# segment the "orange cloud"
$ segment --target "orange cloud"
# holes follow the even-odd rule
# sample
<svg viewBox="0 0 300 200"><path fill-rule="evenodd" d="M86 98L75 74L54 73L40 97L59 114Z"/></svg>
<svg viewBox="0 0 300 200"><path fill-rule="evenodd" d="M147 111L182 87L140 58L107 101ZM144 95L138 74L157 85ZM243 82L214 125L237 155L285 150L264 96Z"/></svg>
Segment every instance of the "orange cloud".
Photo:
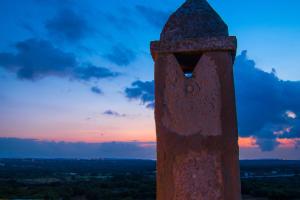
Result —
<svg viewBox="0 0 300 200"><path fill-rule="evenodd" d="M240 148L254 148L259 147L256 144L256 139L252 137L239 137L238 143Z"/></svg>
<svg viewBox="0 0 300 200"><path fill-rule="evenodd" d="M239 141L238 141L240 149L241 148L256 148L259 146L256 143L256 139L252 137L239 137ZM279 144L279 148L295 148L296 144L300 141L300 138L293 139L281 138L277 138L276 140Z"/></svg>
<svg viewBox="0 0 300 200"><path fill-rule="evenodd" d="M281 143L279 145L279 147L286 148L293 148L295 147L297 142L300 141L300 138L294 139L288 139L286 138L282 139L278 138L277 141L277 142Z"/></svg>

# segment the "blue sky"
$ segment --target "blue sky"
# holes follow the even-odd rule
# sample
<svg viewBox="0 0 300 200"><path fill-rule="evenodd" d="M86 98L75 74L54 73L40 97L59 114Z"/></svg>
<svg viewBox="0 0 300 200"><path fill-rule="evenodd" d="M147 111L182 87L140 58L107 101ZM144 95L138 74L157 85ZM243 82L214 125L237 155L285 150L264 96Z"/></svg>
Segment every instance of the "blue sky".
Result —
<svg viewBox="0 0 300 200"><path fill-rule="evenodd" d="M123 0L102 1L96 0L43 0L1 0L0 8L0 137L4 138L35 139L51 141L82 142L98 143L116 141L125 143L135 141L141 142L140 146L145 147L144 142L155 142L155 132L153 114L153 63L149 50L149 41L158 40L160 32L168 16L184 2L177 0L153 1ZM263 157L299 159L300 130L298 118L300 94L299 78L300 26L300 2L296 0L283 1L279 0L251 1L229 0L222 1L210 0L211 5L217 10L229 27L230 34L238 37L238 57L235 66L236 87L240 137L244 139L241 145L242 158L259 158Z"/></svg>

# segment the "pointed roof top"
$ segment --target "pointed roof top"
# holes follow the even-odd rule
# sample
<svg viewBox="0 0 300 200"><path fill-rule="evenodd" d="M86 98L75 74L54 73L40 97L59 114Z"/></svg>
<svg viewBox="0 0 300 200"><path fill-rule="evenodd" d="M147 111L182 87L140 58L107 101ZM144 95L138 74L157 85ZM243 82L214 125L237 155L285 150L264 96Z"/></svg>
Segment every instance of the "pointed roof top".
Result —
<svg viewBox="0 0 300 200"><path fill-rule="evenodd" d="M163 30L161 34L161 41L175 41L194 38L209 37L228 36L228 28L226 24L216 12L209 4L206 0L187 0L175 13L173 13L170 17Z"/></svg>

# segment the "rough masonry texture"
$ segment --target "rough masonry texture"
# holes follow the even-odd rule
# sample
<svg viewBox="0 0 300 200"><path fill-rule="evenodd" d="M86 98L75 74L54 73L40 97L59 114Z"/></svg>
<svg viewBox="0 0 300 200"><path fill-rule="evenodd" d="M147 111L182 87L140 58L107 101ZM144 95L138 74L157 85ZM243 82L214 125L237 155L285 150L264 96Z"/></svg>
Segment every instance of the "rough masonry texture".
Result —
<svg viewBox="0 0 300 200"><path fill-rule="evenodd" d="M205 0L187 0L169 19L162 31L160 41L151 42L151 51L155 64L155 116L157 136L157 200L240 200L239 153L233 75L233 64L236 48L236 38L228 35L228 28L221 18Z"/></svg>

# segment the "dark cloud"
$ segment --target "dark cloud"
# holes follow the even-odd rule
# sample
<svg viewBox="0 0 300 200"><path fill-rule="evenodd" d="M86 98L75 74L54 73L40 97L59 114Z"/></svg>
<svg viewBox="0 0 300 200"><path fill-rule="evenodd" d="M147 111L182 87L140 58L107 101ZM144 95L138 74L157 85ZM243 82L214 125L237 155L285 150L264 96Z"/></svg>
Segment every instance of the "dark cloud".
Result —
<svg viewBox="0 0 300 200"><path fill-rule="evenodd" d="M42 141L30 139L4 138L0 138L0 157L3 158L100 158L130 158L151 159L155 159L155 142L118 142L96 143L82 143L60 142Z"/></svg>
<svg viewBox="0 0 300 200"><path fill-rule="evenodd" d="M274 73L268 73L263 71L256 68L254 60L249 60L246 56L245 50L241 55L236 58L235 67L235 82L238 113L240 129L239 129L241 136L248 136L260 130L264 131L265 135L270 135L264 130L270 130L274 120L279 118L284 112L282 105L279 99L280 91L279 84L280 80L279 80ZM259 112L260 117L256 118ZM248 124L251 123L251 126Z"/></svg>
<svg viewBox="0 0 300 200"><path fill-rule="evenodd" d="M100 95L104 93L103 92L99 87L93 86L92 88L91 86L91 91L96 94Z"/></svg>
<svg viewBox="0 0 300 200"><path fill-rule="evenodd" d="M53 19L49 20L45 23L45 26L48 31L50 35L62 40L66 40L70 42L75 42L80 40L84 38L94 31L93 30L90 26L89 27L87 20L82 16L84 15L80 15L72 10L68 9L64 9L59 12Z"/></svg>
<svg viewBox="0 0 300 200"><path fill-rule="evenodd" d="M126 88L125 90L125 94L128 99L132 99L139 100L143 103L142 104L146 105L147 108L154 108L154 81L148 81L144 82L140 81L136 81L132 83L131 87Z"/></svg>
<svg viewBox="0 0 300 200"><path fill-rule="evenodd" d="M284 81L279 79L276 74L275 69L270 72L265 72L257 68L255 62L247 58L247 52L243 51L236 59L234 68L235 72L235 85L237 109L239 131L240 137L247 137L251 136L255 138L262 151L270 151L277 147L279 143L277 141L278 138L287 138L291 139L300 138L300 122L299 118L300 110L300 81ZM148 107L153 108L154 102L154 82L147 82L137 81L132 83L131 87L125 89L126 98L139 100Z"/></svg>
<svg viewBox="0 0 300 200"><path fill-rule="evenodd" d="M152 8L140 5L138 5L137 4L136 9L140 15L152 25L157 28L162 28L166 22L170 13L154 9L155 8Z"/></svg>
<svg viewBox="0 0 300 200"><path fill-rule="evenodd" d="M103 112L103 115L111 116L118 117L126 117L126 114L121 114L115 111L109 110L107 110Z"/></svg>
<svg viewBox="0 0 300 200"><path fill-rule="evenodd" d="M88 66L82 67L78 67L74 70L74 74L75 78L82 80L88 81L92 79L97 79L113 77L119 76L120 74L116 72L112 72L112 71L108 69L103 67L99 67L89 64Z"/></svg>
<svg viewBox="0 0 300 200"><path fill-rule="evenodd" d="M300 103L295 103L300 101L300 81L284 81L279 79L276 75L275 70L269 73L256 68L256 65L254 61L247 58L247 53L245 50L241 55L236 58L235 67L235 81L237 105L239 130L240 136L252 136L257 139L257 143L261 148L261 149L266 151L273 150L278 145L277 138L299 138L300 134L300 124L297 116L300 112Z"/></svg>
<svg viewBox="0 0 300 200"><path fill-rule="evenodd" d="M99 79L111 77L115 77L119 75L119 73L113 72L108 69L103 67L99 67L89 64L85 66L81 65L77 60L74 54L65 52L53 46L49 41L36 39L29 39L24 41L19 42L15 45L16 49L16 54L4 52L0 53L0 66L8 71L13 72L17 74L18 78L22 79L31 80L37 80L48 76L65 77L78 80L85 81L89 81L93 79Z"/></svg>
<svg viewBox="0 0 300 200"><path fill-rule="evenodd" d="M104 55L104 58L108 59L108 60L117 65L122 66L126 66L128 65L136 59L136 54L131 50L121 45L115 45L117 46L113 46L110 53Z"/></svg>
<svg viewBox="0 0 300 200"><path fill-rule="evenodd" d="M15 45L17 52L16 54L10 53L0 53L0 65L9 71L17 73L18 77L22 79L26 79L33 80L45 77L50 75L57 76L65 76L71 73L73 69L77 66L77 62L74 54L64 52L59 49L54 47L50 42L43 40L31 39L19 42Z"/></svg>
<svg viewBox="0 0 300 200"><path fill-rule="evenodd" d="M256 143L260 148L263 151L271 151L275 149L279 144L279 142L275 140L277 139L275 138L263 138L257 137L256 139Z"/></svg>

